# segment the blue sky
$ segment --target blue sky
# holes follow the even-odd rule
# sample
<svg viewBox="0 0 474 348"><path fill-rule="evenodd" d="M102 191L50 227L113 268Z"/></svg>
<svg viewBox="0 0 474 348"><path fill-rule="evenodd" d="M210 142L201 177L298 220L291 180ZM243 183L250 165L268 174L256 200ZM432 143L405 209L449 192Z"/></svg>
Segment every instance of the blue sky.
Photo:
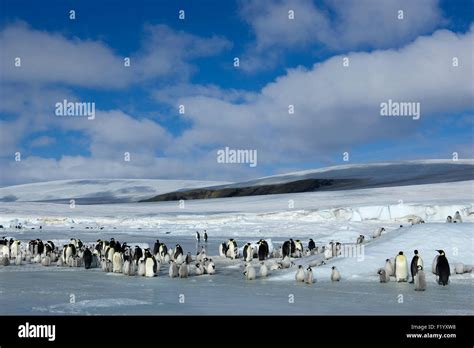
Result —
<svg viewBox="0 0 474 348"><path fill-rule="evenodd" d="M474 14L472 1L398 0L331 1L289 0L259 1L44 1L40 2L0 0L1 99L0 112L0 186L39 181L91 177L202 179L241 180L259 176L342 163L342 152L350 152L350 163L450 157L454 151L462 158L473 158L473 30L471 26ZM54 115L54 103L64 99L96 103L96 119L60 119ZM379 104L388 99L421 103L421 120L379 117ZM216 162L216 151L227 146L236 149L253 149L258 151L258 166L254 169L245 164L220 164ZM123 57L131 57L132 67L123 68ZM350 66L342 69L342 57L350 57ZM287 115L288 104L295 105L296 115ZM23 66L14 68L13 61L20 55ZM131 162L123 162L123 152L131 152ZM454 70L451 64L452 57L458 57L460 64ZM239 57L241 65L238 69L233 66L233 57ZM180 103L186 107L186 115L177 113ZM70 9L76 10L76 20L69 20ZM185 10L185 20L178 20L178 12ZM397 19L398 10L404 10L404 20ZM15 152L21 152L21 162L15 162ZM288 18L289 9L296 13L292 22Z"/></svg>

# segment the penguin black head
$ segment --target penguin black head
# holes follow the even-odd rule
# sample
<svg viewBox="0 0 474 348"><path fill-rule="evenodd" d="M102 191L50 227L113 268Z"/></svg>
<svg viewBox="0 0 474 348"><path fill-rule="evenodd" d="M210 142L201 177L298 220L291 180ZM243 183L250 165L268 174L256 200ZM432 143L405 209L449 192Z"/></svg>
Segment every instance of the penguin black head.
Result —
<svg viewBox="0 0 474 348"><path fill-rule="evenodd" d="M401 251L397 254L399 255L403 255L403 251Z"/></svg>
<svg viewBox="0 0 474 348"><path fill-rule="evenodd" d="M301 269L302 269L302 265L299 265L298 268Z"/></svg>
<svg viewBox="0 0 474 348"><path fill-rule="evenodd" d="M334 266L333 265L331 269L333 270L337 267Z"/></svg>
<svg viewBox="0 0 474 348"><path fill-rule="evenodd" d="M414 250L414 254L417 255L418 255L418 250Z"/></svg>
<svg viewBox="0 0 474 348"><path fill-rule="evenodd" d="M423 266L419 265L417 267L418 270L423 270Z"/></svg>
<svg viewBox="0 0 474 348"><path fill-rule="evenodd" d="M386 262L390 261L390 259L386 259Z"/></svg>
<svg viewBox="0 0 474 348"><path fill-rule="evenodd" d="M444 255L445 254L443 250L436 250L440 255Z"/></svg>

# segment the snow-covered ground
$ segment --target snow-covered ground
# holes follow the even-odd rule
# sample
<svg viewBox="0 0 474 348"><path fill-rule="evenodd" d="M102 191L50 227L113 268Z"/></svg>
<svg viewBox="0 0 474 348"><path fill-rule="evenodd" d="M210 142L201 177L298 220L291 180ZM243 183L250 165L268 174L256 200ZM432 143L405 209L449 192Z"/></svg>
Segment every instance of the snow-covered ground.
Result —
<svg viewBox="0 0 474 348"><path fill-rule="evenodd" d="M150 246L157 238L171 246L179 243L194 255L199 248L194 239L194 231L207 229L210 241L204 246L216 263L217 275L193 276L186 279L169 279L168 266L163 265L159 276L154 278L128 277L118 274L105 273L98 269L71 268L31 264L0 266L0 314L271 314L474 314L474 273L453 274L447 287L437 285L430 268L437 249L443 249L453 269L459 263L474 265L474 180L458 182L337 191L186 201L184 206L176 202L97 204L77 204L72 208L68 203L34 202L0 202L0 224L4 226L3 235L25 241L38 238L52 240L59 246L74 236L87 243L112 238L133 245ZM336 240L351 247L361 233L367 238L362 247L353 256L334 258L313 269L316 281L313 285L295 283L296 265L319 263L321 254L291 260L296 264L290 269L272 271L268 278L244 281L242 260L232 261L218 257L218 244L234 237L241 247L245 242L266 238L275 248L288 238L301 239L306 247L309 237L320 246ZM418 249L424 261L428 287L424 292L415 292L412 284L391 282L384 284L378 282L377 268L384 266L385 259L393 257L402 249L410 262L414 249ZM460 212L464 222L456 224L445 223L446 216L456 212ZM330 281L331 266L337 266L343 279L336 283ZM372 232L381 225L388 231L379 238L372 239ZM427 223L411 226L409 220L419 216ZM20 230L11 227L19 223L25 226ZM254 261L257 271L260 263ZM279 260L266 261L271 264Z"/></svg>

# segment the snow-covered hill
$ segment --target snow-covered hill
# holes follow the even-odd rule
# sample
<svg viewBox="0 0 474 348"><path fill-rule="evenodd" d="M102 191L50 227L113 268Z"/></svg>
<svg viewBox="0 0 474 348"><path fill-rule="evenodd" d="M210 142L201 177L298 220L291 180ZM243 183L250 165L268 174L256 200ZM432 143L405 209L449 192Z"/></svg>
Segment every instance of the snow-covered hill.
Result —
<svg viewBox="0 0 474 348"><path fill-rule="evenodd" d="M94 180L89 179L85 180L63 180L30 184L18 185L0 188L0 202L25 202L52 201L61 202L75 199L77 203L90 204L103 203L132 202L152 197L159 194L182 189L189 189L199 187L224 184L223 182L189 180L164 180L142 179L98 179Z"/></svg>
<svg viewBox="0 0 474 348"><path fill-rule="evenodd" d="M317 169L313 169L277 175L264 177L248 181L223 185L219 187L245 187L257 185L263 185L280 184L299 180L310 179L349 179L364 180L364 184L358 184L358 188L397 186L425 184L447 182L474 180L474 159L467 159L465 160L422 160L391 162L340 165Z"/></svg>

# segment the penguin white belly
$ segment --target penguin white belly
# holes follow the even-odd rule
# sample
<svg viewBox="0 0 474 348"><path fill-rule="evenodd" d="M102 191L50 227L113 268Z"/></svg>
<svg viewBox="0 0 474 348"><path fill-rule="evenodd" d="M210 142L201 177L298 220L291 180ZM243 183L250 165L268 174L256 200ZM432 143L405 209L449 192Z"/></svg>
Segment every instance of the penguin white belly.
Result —
<svg viewBox="0 0 474 348"><path fill-rule="evenodd" d="M41 264L44 266L50 266L51 262L51 258L48 256L46 256L42 259Z"/></svg>
<svg viewBox="0 0 474 348"><path fill-rule="evenodd" d="M2 245L0 249L0 257L10 258L10 251L8 247L9 246L3 245Z"/></svg>
<svg viewBox="0 0 474 348"><path fill-rule="evenodd" d="M139 262L138 267L138 275L141 276L145 276L146 271L145 264L144 262Z"/></svg>
<svg viewBox="0 0 474 348"><path fill-rule="evenodd" d="M328 259L332 258L333 254L332 256L332 248L330 247L326 247L325 251L324 252L324 258L327 259Z"/></svg>
<svg viewBox="0 0 474 348"><path fill-rule="evenodd" d="M121 273L122 271L122 258L121 253L117 252L115 252L113 256L113 272L116 273Z"/></svg>
<svg viewBox="0 0 474 348"><path fill-rule="evenodd" d="M397 282L406 281L407 281L408 277L408 266L405 258L399 258L397 257L395 261L396 262L395 271L395 275Z"/></svg>
<svg viewBox="0 0 474 348"><path fill-rule="evenodd" d="M267 277L268 275L268 266L267 268L266 264L262 264L260 268L260 276L263 277Z"/></svg>
<svg viewBox="0 0 474 348"><path fill-rule="evenodd" d="M169 271L169 275L172 279L173 278L178 276L178 268L175 262L172 262L170 265Z"/></svg>
<svg viewBox="0 0 474 348"><path fill-rule="evenodd" d="M21 255L18 255L15 259L15 265L21 265L22 261L22 259Z"/></svg>
<svg viewBox="0 0 474 348"><path fill-rule="evenodd" d="M312 271L308 271L306 276L305 283L310 284L312 284L314 282L313 273Z"/></svg>
<svg viewBox="0 0 474 348"><path fill-rule="evenodd" d="M432 266L432 273L436 275L437 275L436 269L437 263L437 262L439 255L436 255L433 261Z"/></svg>
<svg viewBox="0 0 474 348"><path fill-rule="evenodd" d="M304 282L305 280L305 273L303 268L299 268L295 276L295 280L298 282Z"/></svg>
<svg viewBox="0 0 474 348"><path fill-rule="evenodd" d="M208 274L212 275L215 274L215 264L212 262L211 262L207 265L206 269Z"/></svg>
<svg viewBox="0 0 474 348"><path fill-rule="evenodd" d="M152 258L147 258L146 262L145 263L145 276L148 277L153 277L155 276L154 267L154 263Z"/></svg>
<svg viewBox="0 0 474 348"><path fill-rule="evenodd" d="M253 266L248 266L246 269L245 275L247 280L255 280L256 278L256 272Z"/></svg>

